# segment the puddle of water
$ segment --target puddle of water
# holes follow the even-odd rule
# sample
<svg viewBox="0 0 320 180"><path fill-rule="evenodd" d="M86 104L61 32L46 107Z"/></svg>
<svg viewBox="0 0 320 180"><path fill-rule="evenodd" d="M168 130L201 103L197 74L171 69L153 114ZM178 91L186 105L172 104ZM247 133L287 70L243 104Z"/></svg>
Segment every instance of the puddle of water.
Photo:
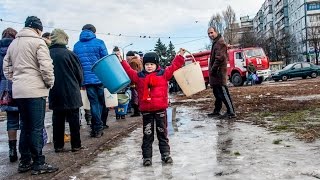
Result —
<svg viewBox="0 0 320 180"><path fill-rule="evenodd" d="M199 98L197 99L191 99L179 100L179 104L181 101L181 103L192 102L204 102L210 100L212 100L212 98ZM169 101L174 102L176 101L173 99Z"/></svg>
<svg viewBox="0 0 320 180"><path fill-rule="evenodd" d="M283 100L292 101L296 100L301 101L315 100L320 99L320 95L310 95L306 96L300 96L288 97L284 97L282 98Z"/></svg>
<svg viewBox="0 0 320 180"><path fill-rule="evenodd" d="M291 134L272 134L261 128L243 123L230 123L222 122L204 117L194 108L180 108L177 115L182 123L177 132L170 136L171 153L174 161L174 165L166 165L162 164L157 141L153 143L153 165L150 167L143 167L141 155L142 129L140 128L131 133L129 137L122 140L118 147L113 148L112 150L101 153L90 165L81 167L80 172L71 176L81 179L176 179L269 179L315 179L309 175L314 174L320 165L319 143L307 144L295 140ZM274 139L281 139L280 144L273 144ZM202 116L203 121L192 121L191 119L201 118Z"/></svg>

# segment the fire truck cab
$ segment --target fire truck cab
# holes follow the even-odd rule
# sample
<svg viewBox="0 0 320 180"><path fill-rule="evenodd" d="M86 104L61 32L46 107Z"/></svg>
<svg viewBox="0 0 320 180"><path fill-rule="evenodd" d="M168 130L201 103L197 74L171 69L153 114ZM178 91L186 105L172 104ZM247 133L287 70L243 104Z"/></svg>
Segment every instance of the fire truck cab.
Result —
<svg viewBox="0 0 320 180"><path fill-rule="evenodd" d="M256 47L250 48L237 48L228 50L228 55L229 61L227 66L228 68L227 72L230 82L235 86L242 86L246 80L247 69L246 68L250 61L252 62L256 68L256 73L260 80L255 84L260 84L266 79L267 79L270 73L269 66L269 61L262 48ZM209 80L208 66L210 58L210 51L205 51L201 52L192 54L195 58L200 64L205 82L208 84ZM192 58L189 54L186 59L186 64L192 63Z"/></svg>

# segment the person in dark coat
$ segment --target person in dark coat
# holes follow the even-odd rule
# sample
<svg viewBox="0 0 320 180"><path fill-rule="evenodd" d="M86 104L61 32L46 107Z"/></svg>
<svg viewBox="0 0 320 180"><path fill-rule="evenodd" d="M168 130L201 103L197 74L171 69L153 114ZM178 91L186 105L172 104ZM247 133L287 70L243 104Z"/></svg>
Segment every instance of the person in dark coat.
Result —
<svg viewBox="0 0 320 180"><path fill-rule="evenodd" d="M71 51L66 48L68 41L68 36L63 30L59 29L52 30L51 39L52 43L50 47L50 55L53 60L54 69L55 81L53 88L49 91L49 108L53 110L52 120L53 124L53 140L55 152L60 152L64 151L64 141L65 125L65 121L69 122L71 138L71 147L73 152L81 149L80 130L79 109L82 105L82 101L80 92L80 88L83 80L83 74L81 65L79 60L77 56Z"/></svg>
<svg viewBox="0 0 320 180"><path fill-rule="evenodd" d="M2 111L6 111L7 117L7 128L9 143L9 156L10 162L14 162L18 160L17 153L17 130L19 130L20 129L19 124L19 114L17 104L16 106L14 102L10 105L6 106L1 106L0 108ZM7 52L7 50L9 46L15 37L17 33L17 31L11 28L8 28L3 31L2 35L2 39L0 41L0 67L4 66L3 65L3 59ZM10 93L12 97L12 86L10 86L6 80L5 76L4 76L2 68L0 68L0 95L2 95L4 91L7 87L8 86Z"/></svg>
<svg viewBox="0 0 320 180"><path fill-rule="evenodd" d="M220 118L236 118L234 107L229 92L227 85L227 63L228 61L227 46L221 35L217 31L214 27L208 27L208 35L212 42L211 52L209 64L209 79L210 85L213 90L213 92L215 99L215 107L212 113L207 115L211 117L217 116ZM227 112L221 116L220 112L222 108L222 103L224 103L227 109Z"/></svg>

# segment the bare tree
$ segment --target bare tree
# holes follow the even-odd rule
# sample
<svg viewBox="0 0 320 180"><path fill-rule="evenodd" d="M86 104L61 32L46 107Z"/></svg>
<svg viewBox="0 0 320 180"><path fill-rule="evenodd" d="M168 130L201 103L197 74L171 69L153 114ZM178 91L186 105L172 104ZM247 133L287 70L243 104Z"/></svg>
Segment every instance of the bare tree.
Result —
<svg viewBox="0 0 320 180"><path fill-rule="evenodd" d="M307 32L309 44L313 46L316 60L316 64L318 65L319 63L319 59L320 37L320 23L315 24L314 26L308 27L308 31Z"/></svg>
<svg viewBox="0 0 320 180"><path fill-rule="evenodd" d="M237 35L236 26L236 16L234 11L230 5L229 5L226 10L222 12L224 21L225 27L224 37L227 43L229 44L233 44Z"/></svg>
<svg viewBox="0 0 320 180"><path fill-rule="evenodd" d="M223 27L222 16L218 13L214 14L213 14L208 24L209 27L213 27L221 34L223 34Z"/></svg>
<svg viewBox="0 0 320 180"><path fill-rule="evenodd" d="M245 30L247 31L244 31L239 40L239 43L242 48L252 47L257 46L259 46L258 39L255 33L249 30Z"/></svg>
<svg viewBox="0 0 320 180"><path fill-rule="evenodd" d="M286 65L292 63L292 57L295 52L293 51L294 47L295 38L293 38L293 36L286 32L286 33L283 34L282 38L278 40L278 44L280 49L279 48L280 55L280 59L285 62Z"/></svg>

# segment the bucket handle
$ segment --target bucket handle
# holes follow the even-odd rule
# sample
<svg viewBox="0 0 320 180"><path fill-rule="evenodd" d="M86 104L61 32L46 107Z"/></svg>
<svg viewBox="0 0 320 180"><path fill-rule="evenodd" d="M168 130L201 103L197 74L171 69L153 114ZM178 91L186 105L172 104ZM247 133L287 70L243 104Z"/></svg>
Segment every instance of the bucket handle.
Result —
<svg viewBox="0 0 320 180"><path fill-rule="evenodd" d="M196 62L195 58L191 52L187 50L184 50L191 55L193 63L195 63Z"/></svg>

